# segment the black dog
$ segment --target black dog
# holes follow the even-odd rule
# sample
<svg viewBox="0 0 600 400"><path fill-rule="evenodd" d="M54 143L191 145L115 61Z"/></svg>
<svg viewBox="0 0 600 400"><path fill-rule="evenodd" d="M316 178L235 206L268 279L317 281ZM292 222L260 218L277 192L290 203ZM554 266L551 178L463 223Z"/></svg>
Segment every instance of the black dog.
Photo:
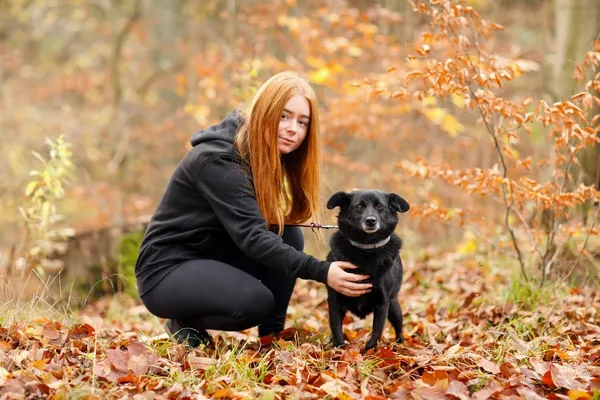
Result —
<svg viewBox="0 0 600 400"><path fill-rule="evenodd" d="M365 350L374 348L382 335L387 318L391 323L396 333L396 342L403 343L402 326L402 310L397 298L403 279L403 268L399 253L403 241L394 231L398 222L397 212L407 212L410 207L406 200L394 193L387 194L377 190L358 190L350 193L337 192L329 199L327 205L328 210L339 206L338 222L339 230L334 233L330 241L331 248L326 261L348 261L359 268L346 270L352 273L370 275L368 280L373 286L372 292L356 297L348 297L328 287L329 320L334 346L344 346L342 323L345 314L348 310L361 319L374 312L372 334L366 345Z"/></svg>

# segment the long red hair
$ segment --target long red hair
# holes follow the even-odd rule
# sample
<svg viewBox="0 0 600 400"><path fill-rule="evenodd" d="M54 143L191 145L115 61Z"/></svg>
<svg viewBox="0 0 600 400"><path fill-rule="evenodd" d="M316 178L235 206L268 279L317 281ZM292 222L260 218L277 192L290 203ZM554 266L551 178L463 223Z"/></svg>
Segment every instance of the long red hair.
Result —
<svg viewBox="0 0 600 400"><path fill-rule="evenodd" d="M235 143L242 157L251 168L258 205L268 225L277 225L279 235L283 232L284 224L294 224L306 222L311 217L318 218L319 206L321 160L318 109L316 96L307 79L299 73L287 71L272 76L258 90L246 114L244 123L237 132ZM310 121L306 137L298 149L283 156L278 150L276 133L285 104L296 95L304 96L308 101L310 108ZM271 134L266 138L264 133L268 130Z"/></svg>

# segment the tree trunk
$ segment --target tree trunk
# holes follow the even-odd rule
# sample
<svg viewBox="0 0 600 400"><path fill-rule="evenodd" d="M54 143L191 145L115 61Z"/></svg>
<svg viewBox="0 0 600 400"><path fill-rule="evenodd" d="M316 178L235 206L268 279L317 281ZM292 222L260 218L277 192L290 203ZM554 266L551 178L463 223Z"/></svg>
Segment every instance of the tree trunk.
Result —
<svg viewBox="0 0 600 400"><path fill-rule="evenodd" d="M151 0L147 14L154 23L150 24L152 43L152 54L155 65L159 70L171 70L180 62L179 57L178 42L185 40L185 20L182 12L183 4L182 0Z"/></svg>
<svg viewBox="0 0 600 400"><path fill-rule="evenodd" d="M555 0L556 56L553 72L553 82L552 93L555 101L565 100L582 89L582 83L575 81L573 75L575 65L582 62L587 51L591 50L600 30L600 2L596 0ZM599 178L597 172L600 160L599 158L600 152L596 145L587 149L580 154L579 159L581 167L574 175L575 180L574 185L576 186L581 182L587 185L598 184ZM596 113L600 111L597 107L591 112Z"/></svg>

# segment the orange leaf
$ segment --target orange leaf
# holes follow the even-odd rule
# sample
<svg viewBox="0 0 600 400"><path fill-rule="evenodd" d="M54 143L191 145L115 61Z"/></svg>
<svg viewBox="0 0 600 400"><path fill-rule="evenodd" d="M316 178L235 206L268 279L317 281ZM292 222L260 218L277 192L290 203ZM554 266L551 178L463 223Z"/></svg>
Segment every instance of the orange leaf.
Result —
<svg viewBox="0 0 600 400"><path fill-rule="evenodd" d="M42 371L46 369L46 361L42 359L41 360L37 360L32 363L33 367Z"/></svg>
<svg viewBox="0 0 600 400"><path fill-rule="evenodd" d="M212 398L234 398L236 397L236 393L233 389L229 388L222 388L213 393Z"/></svg>
<svg viewBox="0 0 600 400"><path fill-rule="evenodd" d="M552 389L557 388L553 380L552 375L550 370L548 370L542 377L542 382L547 386Z"/></svg>
<svg viewBox="0 0 600 400"><path fill-rule="evenodd" d="M581 390L570 390L569 389L568 394L570 400L588 400L593 398L588 392Z"/></svg>
<svg viewBox="0 0 600 400"><path fill-rule="evenodd" d="M48 324L52 322L51 320L45 317L39 317L34 320L35 323L46 324Z"/></svg>
<svg viewBox="0 0 600 400"><path fill-rule="evenodd" d="M86 323L82 323L84 324L80 324L73 327L70 333L71 337L76 338L90 337L94 335L95 331L93 327Z"/></svg>
<svg viewBox="0 0 600 400"><path fill-rule="evenodd" d="M368 100L367 101L369 102L374 98L378 96L380 94L386 91L384 90L386 89L375 89L371 91L368 96Z"/></svg>

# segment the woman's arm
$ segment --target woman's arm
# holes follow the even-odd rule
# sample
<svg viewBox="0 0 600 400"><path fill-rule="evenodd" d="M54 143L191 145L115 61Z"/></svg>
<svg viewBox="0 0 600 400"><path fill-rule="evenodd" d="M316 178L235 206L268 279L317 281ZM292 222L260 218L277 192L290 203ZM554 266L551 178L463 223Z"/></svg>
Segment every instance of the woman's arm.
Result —
<svg viewBox="0 0 600 400"><path fill-rule="evenodd" d="M284 243L279 235L266 229L266 223L259 209L249 174L237 163L233 159L231 155L221 153L213 156L204 162L198 171L195 183L198 189L206 199L225 228L235 243L246 255L260 263L272 268L285 268L290 276L327 283L327 277L330 263L318 260Z"/></svg>

